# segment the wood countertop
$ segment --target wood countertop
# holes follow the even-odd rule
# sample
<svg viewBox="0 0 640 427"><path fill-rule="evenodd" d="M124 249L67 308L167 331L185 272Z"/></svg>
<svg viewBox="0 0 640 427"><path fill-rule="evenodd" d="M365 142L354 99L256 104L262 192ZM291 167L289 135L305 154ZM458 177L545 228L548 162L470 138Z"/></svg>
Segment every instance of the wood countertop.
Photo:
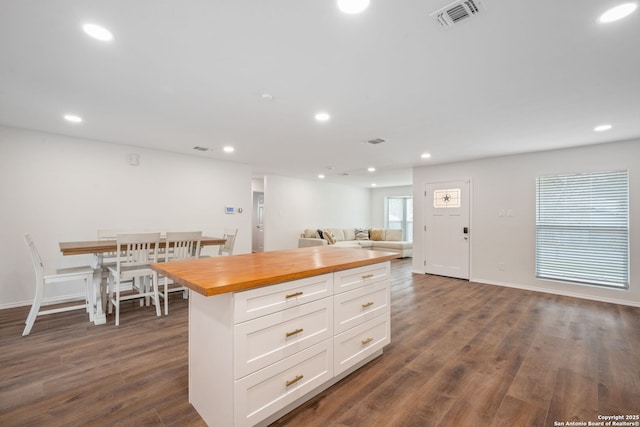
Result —
<svg viewBox="0 0 640 427"><path fill-rule="evenodd" d="M59 242L60 251L62 252L63 256L113 252L117 250L117 241L113 239L111 240L98 240L90 241L68 242ZM222 245L227 241L223 238L203 236L201 239L201 246ZM166 246L166 242L165 238L161 238L159 248L163 248Z"/></svg>
<svg viewBox="0 0 640 427"><path fill-rule="evenodd" d="M187 287L205 296L211 296L225 293L245 290L253 288L372 264L398 258L399 254L395 253L343 247L318 246L295 249L228 256L221 256L191 260L151 264L152 268L161 274L165 275L177 283Z"/></svg>

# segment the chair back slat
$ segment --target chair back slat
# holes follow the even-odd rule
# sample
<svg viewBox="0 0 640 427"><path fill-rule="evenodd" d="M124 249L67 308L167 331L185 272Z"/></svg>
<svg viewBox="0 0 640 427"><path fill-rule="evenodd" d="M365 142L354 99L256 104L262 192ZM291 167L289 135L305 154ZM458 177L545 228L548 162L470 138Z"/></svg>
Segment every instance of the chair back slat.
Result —
<svg viewBox="0 0 640 427"><path fill-rule="evenodd" d="M158 249L160 238L160 233L137 233L133 234L118 234L116 240L119 249L116 260L118 269L125 267L132 267L151 264L157 262L158 258Z"/></svg>
<svg viewBox="0 0 640 427"><path fill-rule="evenodd" d="M202 231L198 231L194 232L166 232L166 246L164 260L167 262L174 260L182 260L186 259L199 258L200 248L202 235Z"/></svg>
<svg viewBox="0 0 640 427"><path fill-rule="evenodd" d="M227 254L228 255L232 255L238 230L237 228L225 228L224 233L224 239L226 240L225 244L220 246L218 254L221 255Z"/></svg>

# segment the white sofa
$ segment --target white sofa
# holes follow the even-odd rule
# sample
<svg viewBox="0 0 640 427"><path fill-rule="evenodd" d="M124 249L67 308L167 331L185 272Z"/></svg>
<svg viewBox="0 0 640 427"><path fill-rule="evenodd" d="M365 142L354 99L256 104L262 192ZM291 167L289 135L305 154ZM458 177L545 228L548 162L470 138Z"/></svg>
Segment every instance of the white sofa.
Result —
<svg viewBox="0 0 640 427"><path fill-rule="evenodd" d="M402 230L392 229L387 229L327 228L325 229L307 229L301 234L298 244L298 248L313 246L333 245L343 247L353 247L399 253L402 258L412 256L412 241L402 241ZM331 239L320 237L319 231L331 233ZM329 242L334 239L334 243Z"/></svg>

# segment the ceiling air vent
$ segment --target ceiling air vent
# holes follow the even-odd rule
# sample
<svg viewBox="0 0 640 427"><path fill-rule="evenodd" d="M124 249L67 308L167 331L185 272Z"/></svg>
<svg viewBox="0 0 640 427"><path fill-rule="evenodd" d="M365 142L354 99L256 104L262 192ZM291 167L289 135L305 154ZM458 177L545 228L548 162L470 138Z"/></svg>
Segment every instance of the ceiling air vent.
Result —
<svg viewBox="0 0 640 427"><path fill-rule="evenodd" d="M203 151L208 151L209 149L205 147L204 147L197 146L192 148L195 150L201 151L205 152Z"/></svg>
<svg viewBox="0 0 640 427"><path fill-rule="evenodd" d="M368 140L368 143L376 145L377 144L379 144L385 142L385 140L381 138L375 138L377 139Z"/></svg>
<svg viewBox="0 0 640 427"><path fill-rule="evenodd" d="M480 12L484 7L481 1L477 0L458 0L432 13L431 16L434 16L439 24L444 28L449 28L460 21L473 16Z"/></svg>

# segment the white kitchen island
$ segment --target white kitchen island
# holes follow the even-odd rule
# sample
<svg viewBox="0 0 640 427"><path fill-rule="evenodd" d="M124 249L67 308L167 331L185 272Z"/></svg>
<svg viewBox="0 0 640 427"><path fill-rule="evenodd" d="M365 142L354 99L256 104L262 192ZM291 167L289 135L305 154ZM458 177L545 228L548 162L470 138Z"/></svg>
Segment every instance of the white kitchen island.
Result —
<svg viewBox="0 0 640 427"><path fill-rule="evenodd" d="M381 354L384 346L390 342L390 259L396 258L398 254L349 248L325 247L311 247L298 249L154 264L153 269L190 288L189 323L189 400L209 426L242 426L267 425Z"/></svg>

